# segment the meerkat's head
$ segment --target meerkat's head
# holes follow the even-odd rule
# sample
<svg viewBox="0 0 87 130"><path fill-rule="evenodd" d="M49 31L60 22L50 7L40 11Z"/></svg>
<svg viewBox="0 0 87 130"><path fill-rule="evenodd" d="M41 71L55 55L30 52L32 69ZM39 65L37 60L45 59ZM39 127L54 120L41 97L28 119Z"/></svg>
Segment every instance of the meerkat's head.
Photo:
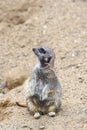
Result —
<svg viewBox="0 0 87 130"><path fill-rule="evenodd" d="M40 63L41 67L45 67L49 64L52 68L54 65L54 63L55 55L52 49L48 47L44 46L37 48L33 48L33 51L38 58Z"/></svg>

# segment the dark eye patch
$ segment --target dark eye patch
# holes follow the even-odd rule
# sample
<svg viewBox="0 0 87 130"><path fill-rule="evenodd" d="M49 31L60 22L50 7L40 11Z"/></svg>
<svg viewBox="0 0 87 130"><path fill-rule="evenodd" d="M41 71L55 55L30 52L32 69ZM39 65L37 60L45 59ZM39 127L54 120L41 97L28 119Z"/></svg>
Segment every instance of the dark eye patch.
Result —
<svg viewBox="0 0 87 130"><path fill-rule="evenodd" d="M42 47L41 49L40 47L39 52L45 54L46 52Z"/></svg>

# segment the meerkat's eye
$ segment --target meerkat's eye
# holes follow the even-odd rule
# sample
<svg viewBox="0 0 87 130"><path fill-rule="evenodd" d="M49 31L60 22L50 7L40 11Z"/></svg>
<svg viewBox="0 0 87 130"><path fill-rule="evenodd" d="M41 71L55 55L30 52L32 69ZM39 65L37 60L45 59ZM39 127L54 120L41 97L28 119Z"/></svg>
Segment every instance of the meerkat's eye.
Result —
<svg viewBox="0 0 87 130"><path fill-rule="evenodd" d="M41 49L40 47L39 52L45 54L46 52L42 47Z"/></svg>

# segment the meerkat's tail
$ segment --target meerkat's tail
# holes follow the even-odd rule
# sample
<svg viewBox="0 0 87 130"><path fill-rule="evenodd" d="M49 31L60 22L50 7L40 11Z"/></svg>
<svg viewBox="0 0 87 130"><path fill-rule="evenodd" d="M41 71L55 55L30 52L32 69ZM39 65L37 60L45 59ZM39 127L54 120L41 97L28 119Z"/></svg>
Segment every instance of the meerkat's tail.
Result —
<svg viewBox="0 0 87 130"><path fill-rule="evenodd" d="M16 102L16 105L22 107L27 107L26 103L24 102Z"/></svg>

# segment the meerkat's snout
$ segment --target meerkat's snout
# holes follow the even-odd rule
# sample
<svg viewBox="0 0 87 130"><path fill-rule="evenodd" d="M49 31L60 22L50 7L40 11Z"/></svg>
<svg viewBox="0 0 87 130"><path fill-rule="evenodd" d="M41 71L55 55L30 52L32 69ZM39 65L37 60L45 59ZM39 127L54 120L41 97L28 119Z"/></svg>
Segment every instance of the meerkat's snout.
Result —
<svg viewBox="0 0 87 130"><path fill-rule="evenodd" d="M33 48L32 50L36 55L37 48Z"/></svg>

